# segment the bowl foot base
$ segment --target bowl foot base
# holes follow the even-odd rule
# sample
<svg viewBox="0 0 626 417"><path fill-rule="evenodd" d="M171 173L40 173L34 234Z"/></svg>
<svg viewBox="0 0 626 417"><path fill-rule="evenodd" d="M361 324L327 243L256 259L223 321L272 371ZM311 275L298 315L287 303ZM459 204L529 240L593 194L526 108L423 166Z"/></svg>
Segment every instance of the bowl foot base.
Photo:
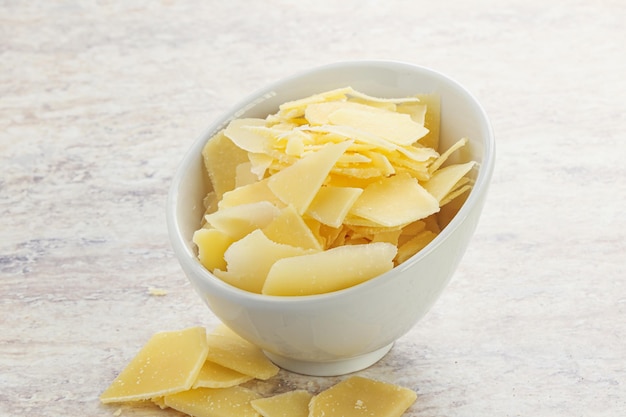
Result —
<svg viewBox="0 0 626 417"><path fill-rule="evenodd" d="M300 374L312 376L335 376L342 375L362 370L374 364L384 357L390 350L393 345L393 343L374 351L353 358L324 362L304 361L290 358L264 351L267 357L278 366L286 370Z"/></svg>

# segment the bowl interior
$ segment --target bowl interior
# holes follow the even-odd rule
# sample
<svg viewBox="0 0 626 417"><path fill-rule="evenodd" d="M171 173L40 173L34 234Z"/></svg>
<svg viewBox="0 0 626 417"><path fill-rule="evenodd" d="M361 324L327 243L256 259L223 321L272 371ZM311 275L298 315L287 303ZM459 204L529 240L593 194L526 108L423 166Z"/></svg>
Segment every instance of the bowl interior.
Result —
<svg viewBox="0 0 626 417"><path fill-rule="evenodd" d="M487 185L493 163L493 137L489 123L484 111L472 95L455 81L433 70L405 63L382 61L359 61L334 64L314 69L280 81L256 92L243 100L208 127L193 145L184 158L172 183L168 208L168 222L175 247L187 257L195 261L196 251L191 239L204 213L203 198L212 186L204 171L201 152L206 141L233 119L243 117L263 117L275 112L282 103L332 89L349 86L370 95L382 97L403 97L421 93L435 93L441 96L441 113L440 148L445 149L464 136L470 138L470 144L454 154L449 162L472 160L477 161L480 168L474 173L476 182L467 202L459 214L461 218L466 206L471 205L472 195Z"/></svg>

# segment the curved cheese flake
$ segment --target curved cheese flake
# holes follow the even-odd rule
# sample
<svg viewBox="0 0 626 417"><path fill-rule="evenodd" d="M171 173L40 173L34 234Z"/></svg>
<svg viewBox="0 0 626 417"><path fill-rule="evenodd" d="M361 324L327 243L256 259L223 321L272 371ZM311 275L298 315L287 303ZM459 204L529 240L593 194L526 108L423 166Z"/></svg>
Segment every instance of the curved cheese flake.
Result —
<svg viewBox="0 0 626 417"><path fill-rule="evenodd" d="M262 294L282 296L310 295L326 293L343 289L359 284L390 270L394 266L392 261L398 249L393 245L388 243L379 242L368 244L342 246L311 254L282 259L276 262L270 270L262 290Z"/></svg>
<svg viewBox="0 0 626 417"><path fill-rule="evenodd" d="M432 173L441 167L446 161L452 153L464 146L468 143L468 138L462 138L450 147L435 160L429 167L429 172Z"/></svg>
<svg viewBox="0 0 626 417"><path fill-rule="evenodd" d="M353 376L320 393L312 399L309 406L310 410L309 417L326 417L330 416L357 417L373 416L382 417L399 417L415 402L417 395L414 391L401 386L357 376Z"/></svg>
<svg viewBox="0 0 626 417"><path fill-rule="evenodd" d="M209 347L207 343L205 329L201 327L193 327L181 331L161 332L153 335L140 351L102 394L99 399L104 403L146 400L190 389L207 357Z"/></svg>
<svg viewBox="0 0 626 417"><path fill-rule="evenodd" d="M171 395L165 396L164 403L168 406L183 413L196 417L261 417L251 406L250 402L261 397L257 392L240 386L233 387L216 389L208 388L199 388Z"/></svg>
<svg viewBox="0 0 626 417"><path fill-rule="evenodd" d="M224 254L228 247L234 242L234 238L216 229L211 229L203 228L197 230L191 238L198 248L198 258L203 266L210 271L217 269L224 269L226 266L226 262L224 259Z"/></svg>
<svg viewBox="0 0 626 417"><path fill-rule="evenodd" d="M202 153L204 164L216 195L219 199L226 192L233 190L236 186L235 180L236 176L236 170L238 165L248 160L247 152L236 145L228 138L224 135L223 131L213 136L204 147Z"/></svg>
<svg viewBox="0 0 626 417"><path fill-rule="evenodd" d="M222 198L218 203L219 210L241 205L255 203L268 202L277 207L284 205L273 193L268 186L268 180L264 178L264 180L243 186L228 192L224 194Z"/></svg>
<svg viewBox="0 0 626 417"><path fill-rule="evenodd" d="M417 96L412 97L392 98L384 98L372 96L358 91L353 89L348 93L349 96L358 98L368 102L391 103L407 103L420 102L420 98Z"/></svg>
<svg viewBox="0 0 626 417"><path fill-rule="evenodd" d="M231 244L224 254L224 258L227 266L227 271L215 270L214 274L237 288L256 293L260 293L269 270L276 261L284 258L306 254L309 250L299 247L277 243L269 239L261 230L257 229L241 239Z"/></svg>
<svg viewBox="0 0 626 417"><path fill-rule="evenodd" d="M264 227L268 224L279 214L280 210L269 201L260 201L247 204L243 204L221 209L205 216L206 222L214 228L232 237L236 240L245 236L254 230Z"/></svg>
<svg viewBox="0 0 626 417"><path fill-rule="evenodd" d="M475 164L474 160L463 164L449 165L434 172L429 180L423 184L424 188L440 202L448 193L454 189L456 184L466 175L468 174Z"/></svg>
<svg viewBox="0 0 626 417"><path fill-rule="evenodd" d="M264 135L247 127L251 127L266 126L266 119L248 118L243 118L241 119L235 119L230 122L224 131L224 135L227 137L241 149L253 153L265 153L269 147L268 142L268 138Z"/></svg>
<svg viewBox="0 0 626 417"><path fill-rule="evenodd" d="M347 93L354 91L351 87L344 87L324 92L300 99L284 103L279 106L279 111L277 115L280 119L291 119L301 117L304 115L307 106L316 103L328 101L345 99Z"/></svg>
<svg viewBox="0 0 626 417"><path fill-rule="evenodd" d="M390 226L405 225L439 211L438 200L422 187L415 178L406 173L402 173L395 176L384 178L368 186L354 204L350 213L358 217L370 220L383 226Z"/></svg>
<svg viewBox="0 0 626 417"><path fill-rule="evenodd" d="M350 145L349 141L336 144L328 144L319 151L309 154L292 165L273 175L269 179L268 186L279 199L284 203L293 205L299 214L303 214L306 210L324 182L335 163Z"/></svg>

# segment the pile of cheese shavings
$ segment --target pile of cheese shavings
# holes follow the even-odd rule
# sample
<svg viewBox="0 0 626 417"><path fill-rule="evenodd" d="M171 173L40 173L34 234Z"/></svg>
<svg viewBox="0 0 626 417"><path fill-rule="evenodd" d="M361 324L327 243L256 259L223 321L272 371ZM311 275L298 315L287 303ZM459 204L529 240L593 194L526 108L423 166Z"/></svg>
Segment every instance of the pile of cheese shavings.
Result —
<svg viewBox="0 0 626 417"><path fill-rule="evenodd" d="M208 141L203 151L204 163L214 189L205 198L206 213L203 225L193 236L201 263L222 280L247 291L271 295L307 295L331 292L358 284L381 274L404 262L431 242L459 207L447 212L445 222L440 218L443 207L454 201L461 201L473 185L472 174L476 162L448 163L450 156L469 142L463 137L443 152L438 152L440 112L438 95L425 95L395 99L383 99L370 96L345 87L282 104L278 112L263 118L236 118Z"/></svg>
<svg viewBox="0 0 626 417"><path fill-rule="evenodd" d="M400 417L417 398L415 392L407 388L385 382L357 376L352 376L315 395L303 389L297 389L267 397L246 386L246 382L256 379L267 380L277 375L279 369L265 357L261 350L238 336L223 324L208 335L203 327L193 327L178 331L161 332L154 335L101 395L100 400L104 403L134 403L138 401L151 401L163 409L170 408L194 417L279 417L287 415L291 417L324 417L339 411L344 417L357 417L367 415L376 415L382 417ZM119 416L122 412L121 407L113 413Z"/></svg>

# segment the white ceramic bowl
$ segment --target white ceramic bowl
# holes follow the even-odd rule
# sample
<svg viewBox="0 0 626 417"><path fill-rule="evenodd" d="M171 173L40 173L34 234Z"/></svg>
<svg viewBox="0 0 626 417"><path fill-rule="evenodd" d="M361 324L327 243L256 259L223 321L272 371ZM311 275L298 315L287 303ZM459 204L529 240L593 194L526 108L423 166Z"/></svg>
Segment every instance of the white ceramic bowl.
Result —
<svg viewBox="0 0 626 417"><path fill-rule="evenodd" d="M359 61L338 63L313 69L277 82L254 93L212 123L193 145L182 161L173 179L167 205L167 222L173 249L185 273L197 292L215 315L241 336L262 348L270 359L285 369L304 374L323 376L344 374L368 367L384 356L396 340L407 332L429 311L448 283L461 259L477 225L493 170L495 153L492 129L483 108L465 88L444 75L429 69L405 63L384 61ZM250 293L231 286L214 276L198 262L191 235L199 226L204 210L202 201L210 187L204 172L201 150L209 138L233 118L246 117L262 117L275 112L280 103L343 86L350 86L369 95L384 97L401 97L422 93L438 93L441 97L441 147L445 149L462 137L469 137L470 143L460 154L461 159L478 161L474 187L458 214L434 241L413 257L387 273L354 287L328 294L298 297L277 297Z"/></svg>

